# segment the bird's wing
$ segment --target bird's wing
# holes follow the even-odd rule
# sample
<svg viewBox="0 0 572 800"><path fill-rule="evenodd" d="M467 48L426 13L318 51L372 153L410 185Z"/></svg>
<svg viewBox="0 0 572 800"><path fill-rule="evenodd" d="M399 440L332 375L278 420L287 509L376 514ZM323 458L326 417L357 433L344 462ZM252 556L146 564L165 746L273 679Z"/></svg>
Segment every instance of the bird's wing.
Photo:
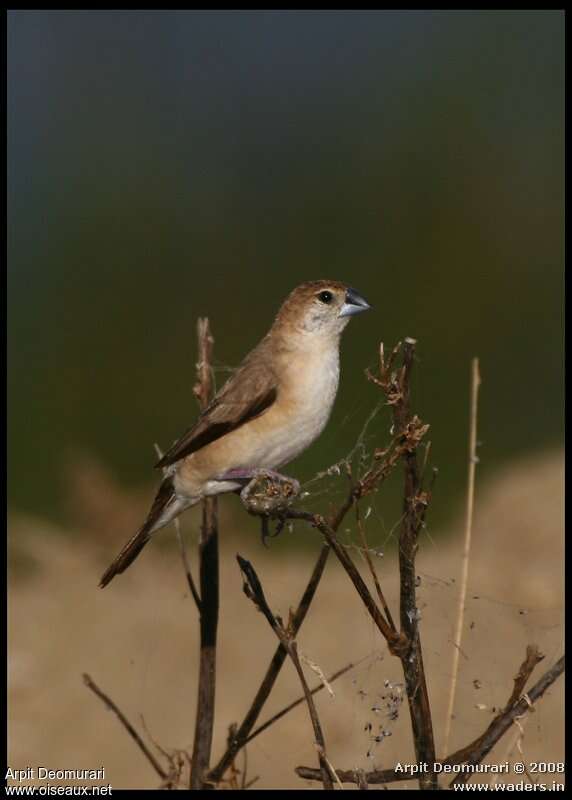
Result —
<svg viewBox="0 0 572 800"><path fill-rule="evenodd" d="M171 447L155 465L156 469L171 465L239 427L268 410L276 400L278 392L278 385L273 371L265 359L256 358L252 352L251 358L247 359L221 389L193 426Z"/></svg>

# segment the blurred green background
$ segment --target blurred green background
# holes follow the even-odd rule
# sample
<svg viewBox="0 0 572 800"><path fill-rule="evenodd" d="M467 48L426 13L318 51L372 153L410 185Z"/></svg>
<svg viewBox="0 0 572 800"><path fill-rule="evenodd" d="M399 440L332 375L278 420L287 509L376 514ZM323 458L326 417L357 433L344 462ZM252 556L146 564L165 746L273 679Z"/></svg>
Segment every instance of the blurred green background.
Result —
<svg viewBox="0 0 572 800"><path fill-rule="evenodd" d="M12 508L60 519L65 505L64 464L75 447L96 455L126 487L152 482L153 441L166 446L192 422L196 316L211 317L219 365L235 365L266 331L285 293L303 280L330 277L351 283L367 297L375 311L353 321L344 337L341 387L332 421L319 441L289 471L304 480L348 451L379 396L362 372L376 363L378 341L391 345L406 334L420 340L414 402L417 412L432 425L432 459L441 471L430 519L437 524L459 508L465 483L470 358L480 356L483 380L480 417L481 477L520 455L560 444L563 432L564 86L564 17L561 11L463 12L355 12L13 11L8 14L8 422L9 501ZM388 416L375 422L377 444L388 438Z"/></svg>

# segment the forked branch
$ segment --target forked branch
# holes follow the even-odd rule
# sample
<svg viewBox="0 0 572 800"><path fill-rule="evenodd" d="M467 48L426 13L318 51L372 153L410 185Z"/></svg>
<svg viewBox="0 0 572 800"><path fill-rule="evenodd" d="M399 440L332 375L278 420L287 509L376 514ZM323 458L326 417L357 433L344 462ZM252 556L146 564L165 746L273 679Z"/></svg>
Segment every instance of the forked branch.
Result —
<svg viewBox="0 0 572 800"><path fill-rule="evenodd" d="M320 770L324 789L333 789L333 784L325 750L325 739L312 695L310 691L299 659L296 640L293 636L289 626L285 627L280 619L275 616L268 606L260 581L251 563L237 554L237 560L243 576L244 581L243 588L246 595L264 615L274 632L292 660L300 680L306 701L313 729L320 766Z"/></svg>
<svg viewBox="0 0 572 800"><path fill-rule="evenodd" d="M424 523L425 515L430 499L430 492L422 488L417 461L416 450L428 429L410 410L410 383L416 343L411 339L406 339L402 348L401 343L394 348L388 361L384 360L383 345L380 351L380 376L368 376L384 391L388 405L393 408L395 438L387 449L375 451L373 462L366 474L352 486L347 508L375 489L390 473L399 460L403 460L405 477L404 496L404 511L399 543L400 589L400 632L396 628L370 559L369 564L383 610L377 604L346 549L338 540L335 531L324 517L318 514L296 510L289 507L276 509L272 514L280 519L304 519L320 531L344 568L376 625L387 642L390 652L400 658L405 678L417 761L434 764L435 756L432 723L418 628L418 611L416 605L416 587L415 558L418 546L417 539ZM421 788L437 788L436 776L431 771L419 777ZM402 366L393 371L394 363L402 351ZM246 506L251 513L258 513L255 508Z"/></svg>

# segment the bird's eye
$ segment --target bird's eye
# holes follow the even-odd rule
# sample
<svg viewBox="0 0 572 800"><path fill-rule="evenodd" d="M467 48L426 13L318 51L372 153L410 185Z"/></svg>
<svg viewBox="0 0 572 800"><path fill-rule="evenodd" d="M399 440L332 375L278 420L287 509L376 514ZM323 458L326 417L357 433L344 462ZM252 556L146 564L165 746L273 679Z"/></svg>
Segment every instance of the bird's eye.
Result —
<svg viewBox="0 0 572 800"><path fill-rule="evenodd" d="M323 303L328 304L332 301L333 297L332 293L328 291L322 291L322 292L318 294L318 299Z"/></svg>

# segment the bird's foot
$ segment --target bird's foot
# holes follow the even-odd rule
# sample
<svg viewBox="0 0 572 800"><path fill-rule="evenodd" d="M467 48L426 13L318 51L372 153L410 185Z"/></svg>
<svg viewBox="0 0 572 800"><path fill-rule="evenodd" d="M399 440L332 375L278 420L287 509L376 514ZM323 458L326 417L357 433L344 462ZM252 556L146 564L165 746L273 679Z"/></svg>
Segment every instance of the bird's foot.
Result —
<svg viewBox="0 0 572 800"><path fill-rule="evenodd" d="M248 483L239 493L244 504L252 505L254 500L257 504L263 503L260 511L271 512L287 504L300 493L300 484L296 479L285 476L273 470L260 468L249 471L244 471L244 479L248 479Z"/></svg>
<svg viewBox="0 0 572 800"><path fill-rule="evenodd" d="M264 479L279 484L285 484L290 486L294 495L300 494L300 484L296 479L283 475L275 470L263 468L237 468L229 470L218 476L217 480L222 481L245 481L249 484L258 479Z"/></svg>
<svg viewBox="0 0 572 800"><path fill-rule="evenodd" d="M218 479L223 480L249 481L240 491L241 501L249 513L262 516L262 542L266 546L266 539L277 535L281 532L285 524L285 519L280 519L280 512L287 508L290 504L299 494L301 489L300 484L297 480L283 475L273 470L267 469L239 469L226 472ZM269 531L269 520L270 516L278 516L279 520L276 530L272 535Z"/></svg>
<svg viewBox="0 0 572 800"><path fill-rule="evenodd" d="M261 516L261 540L264 547L268 548L267 539L279 536L282 532L287 522L287 516L279 516L274 532L270 532L269 521L269 516Z"/></svg>

